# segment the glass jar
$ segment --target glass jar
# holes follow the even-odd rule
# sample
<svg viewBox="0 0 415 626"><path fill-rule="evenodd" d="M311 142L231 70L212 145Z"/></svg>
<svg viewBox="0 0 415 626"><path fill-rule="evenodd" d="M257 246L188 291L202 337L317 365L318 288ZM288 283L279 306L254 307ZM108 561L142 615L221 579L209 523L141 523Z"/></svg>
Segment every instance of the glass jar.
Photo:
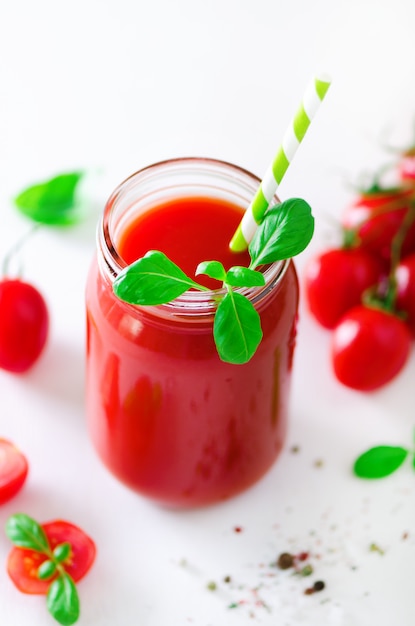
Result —
<svg viewBox="0 0 415 626"><path fill-rule="evenodd" d="M283 445L287 427L289 392L298 311L298 280L292 260L275 263L264 269L265 286L241 290L252 302L260 315L263 339L252 359L241 366L220 361L213 339L214 292L188 291L170 304L148 307L134 306L121 301L113 294L112 283L125 264L117 248L121 235L139 212L152 210L167 199L193 196L213 197L246 209L260 182L254 175L232 164L210 159L186 158L158 163L135 173L117 188L108 201L98 228L97 253L90 270L87 285L87 343L86 394L88 427L94 446L107 468L126 485L143 495L168 506L181 507L199 506L227 499L254 484L274 463Z"/></svg>

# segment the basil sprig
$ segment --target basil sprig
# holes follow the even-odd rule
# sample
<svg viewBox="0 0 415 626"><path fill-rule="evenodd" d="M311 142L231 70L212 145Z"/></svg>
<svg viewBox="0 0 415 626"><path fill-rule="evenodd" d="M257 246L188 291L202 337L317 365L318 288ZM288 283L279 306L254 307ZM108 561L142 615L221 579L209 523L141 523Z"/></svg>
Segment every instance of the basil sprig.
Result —
<svg viewBox="0 0 415 626"><path fill-rule="evenodd" d="M215 295L216 307L213 329L214 339L219 356L223 361L235 364L243 364L251 359L262 339L262 333L259 315L249 298L234 289L262 286L266 283L263 274L255 269L259 266L290 258L302 252L311 240L314 230L314 221L309 204L304 199L292 198L269 209L256 231L249 248L251 260L249 268L235 266L226 271L221 263L213 260L200 263L196 271L196 275L204 274L223 283ZM135 305L156 305L170 302L190 289L208 291L206 287L199 284L189 277L161 251L150 251L144 256L121 271L113 283L113 290L116 296L127 303Z"/></svg>
<svg viewBox="0 0 415 626"><path fill-rule="evenodd" d="M84 175L84 172L70 172L57 175L50 179L30 186L21 191L14 199L15 205L25 216L38 223L54 226L61 226L71 224L77 221L80 215L80 207L76 196L79 184Z"/></svg>
<svg viewBox="0 0 415 626"><path fill-rule="evenodd" d="M80 613L80 603L75 583L64 568L64 562L71 556L71 546L66 541L58 545L52 550L43 528L33 519L25 514L20 513L11 516L7 521L5 532L14 545L20 548L29 549L47 556L47 560L43 561L38 571L38 577L43 580L55 577L51 583L47 595L47 608L56 621L65 626L70 626L78 620Z"/></svg>

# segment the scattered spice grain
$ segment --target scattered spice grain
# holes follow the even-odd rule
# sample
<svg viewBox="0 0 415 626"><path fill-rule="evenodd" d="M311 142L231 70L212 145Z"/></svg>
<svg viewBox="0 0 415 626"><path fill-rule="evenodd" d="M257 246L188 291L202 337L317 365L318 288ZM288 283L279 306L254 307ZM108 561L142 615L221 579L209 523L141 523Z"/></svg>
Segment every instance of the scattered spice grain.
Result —
<svg viewBox="0 0 415 626"><path fill-rule="evenodd" d="M277 560L277 565L280 569L285 570L290 568L294 566L294 561L295 563L294 557L292 554L285 552L280 554Z"/></svg>
<svg viewBox="0 0 415 626"><path fill-rule="evenodd" d="M313 586L308 588L304 591L305 595L311 595L317 592L318 592L322 591L325 587L325 585L324 581L320 580L314 582Z"/></svg>

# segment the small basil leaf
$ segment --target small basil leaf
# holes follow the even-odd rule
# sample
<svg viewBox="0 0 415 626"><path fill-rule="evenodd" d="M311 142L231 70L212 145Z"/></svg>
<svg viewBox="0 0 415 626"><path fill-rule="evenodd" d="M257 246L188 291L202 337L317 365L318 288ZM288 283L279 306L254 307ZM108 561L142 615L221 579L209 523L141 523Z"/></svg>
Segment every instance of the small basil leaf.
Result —
<svg viewBox="0 0 415 626"><path fill-rule="evenodd" d="M37 552L45 553L49 553L50 550L48 540L44 531L38 523L26 514L14 514L7 520L5 532L7 536L15 546L22 548L27 548Z"/></svg>
<svg viewBox="0 0 415 626"><path fill-rule="evenodd" d="M226 275L226 283L231 286L238 287L250 287L261 286L265 285L265 279L262 273L251 269L239 266L235 266L230 268Z"/></svg>
<svg viewBox="0 0 415 626"><path fill-rule="evenodd" d="M58 622L64 626L69 626L73 624L78 620L80 613L80 605L79 598L75 584L70 576L65 573L60 575L56 580L52 582L47 595L47 607L50 613Z"/></svg>
<svg viewBox="0 0 415 626"><path fill-rule="evenodd" d="M252 261L250 265L252 269L260 265L294 257L305 249L313 236L314 228L314 219L311 213L311 208L305 200L298 198L292 198L268 210L262 222L257 229L249 246L249 250Z"/></svg>
<svg viewBox="0 0 415 626"><path fill-rule="evenodd" d="M368 450L358 457L353 466L354 473L360 478L375 479L382 478L390 475L400 467L408 455L408 450L398 446L377 446Z"/></svg>
<svg viewBox="0 0 415 626"><path fill-rule="evenodd" d="M72 172L58 175L47 181L30 186L21 192L13 199L16 206L24 215L37 222L50 225L66 225L74 222L79 218L78 204L76 200L76 193L78 184L84 175L82 172Z"/></svg>
<svg viewBox="0 0 415 626"><path fill-rule="evenodd" d="M250 301L242 295L230 290L221 300L216 311L214 321L214 337L219 356L223 361L236 364L241 364L247 362L254 354L262 338L262 333L259 315Z"/></svg>
<svg viewBox="0 0 415 626"><path fill-rule="evenodd" d="M50 560L46 560L39 566L38 571L38 578L42 580L46 580L52 577L56 572L56 566L54 562Z"/></svg>
<svg viewBox="0 0 415 626"><path fill-rule="evenodd" d="M60 563L66 560L71 554L71 544L67 542L65 542L56 546L53 551L53 555L56 560Z"/></svg>
<svg viewBox="0 0 415 626"><path fill-rule="evenodd" d="M122 300L131 304L142 305L156 305L170 302L191 288L204 289L192 280L175 264L163 253L157 251L151 251L120 272L113 284L113 289L116 296Z"/></svg>
<svg viewBox="0 0 415 626"><path fill-rule="evenodd" d="M226 274L223 264L217 261L205 261L200 263L197 267L195 274L197 275L201 274L205 274L212 278L223 282L225 280Z"/></svg>

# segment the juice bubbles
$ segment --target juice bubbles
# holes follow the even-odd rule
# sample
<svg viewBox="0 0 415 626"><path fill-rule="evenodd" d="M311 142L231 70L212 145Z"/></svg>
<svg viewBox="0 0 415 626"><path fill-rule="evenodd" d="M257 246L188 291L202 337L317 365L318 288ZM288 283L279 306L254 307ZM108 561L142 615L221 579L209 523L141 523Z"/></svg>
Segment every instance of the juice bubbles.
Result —
<svg viewBox="0 0 415 626"><path fill-rule="evenodd" d="M212 329L215 304L211 292L188 291L170 304L147 307L132 306L117 299L112 290L112 282L122 268L151 249L162 250L192 278L197 264L205 260L221 260L226 267L249 264L248 253L229 253L228 244L259 183L257 178L233 165L209 159L180 159L153 165L135 174L117 188L107 203L98 232L98 252L89 274L87 288L87 419L92 440L101 458L110 471L132 489L163 504L184 507L203 505L227 499L255 483L274 463L283 444L287 426L287 410L298 306L298 284L293 262L283 260L264 269L266 286L242 290L259 311L264 338L249 363L238 365L221 362L215 347ZM204 282L211 290L221 285L216 282ZM210 281L207 277L198 276L197 282Z"/></svg>

